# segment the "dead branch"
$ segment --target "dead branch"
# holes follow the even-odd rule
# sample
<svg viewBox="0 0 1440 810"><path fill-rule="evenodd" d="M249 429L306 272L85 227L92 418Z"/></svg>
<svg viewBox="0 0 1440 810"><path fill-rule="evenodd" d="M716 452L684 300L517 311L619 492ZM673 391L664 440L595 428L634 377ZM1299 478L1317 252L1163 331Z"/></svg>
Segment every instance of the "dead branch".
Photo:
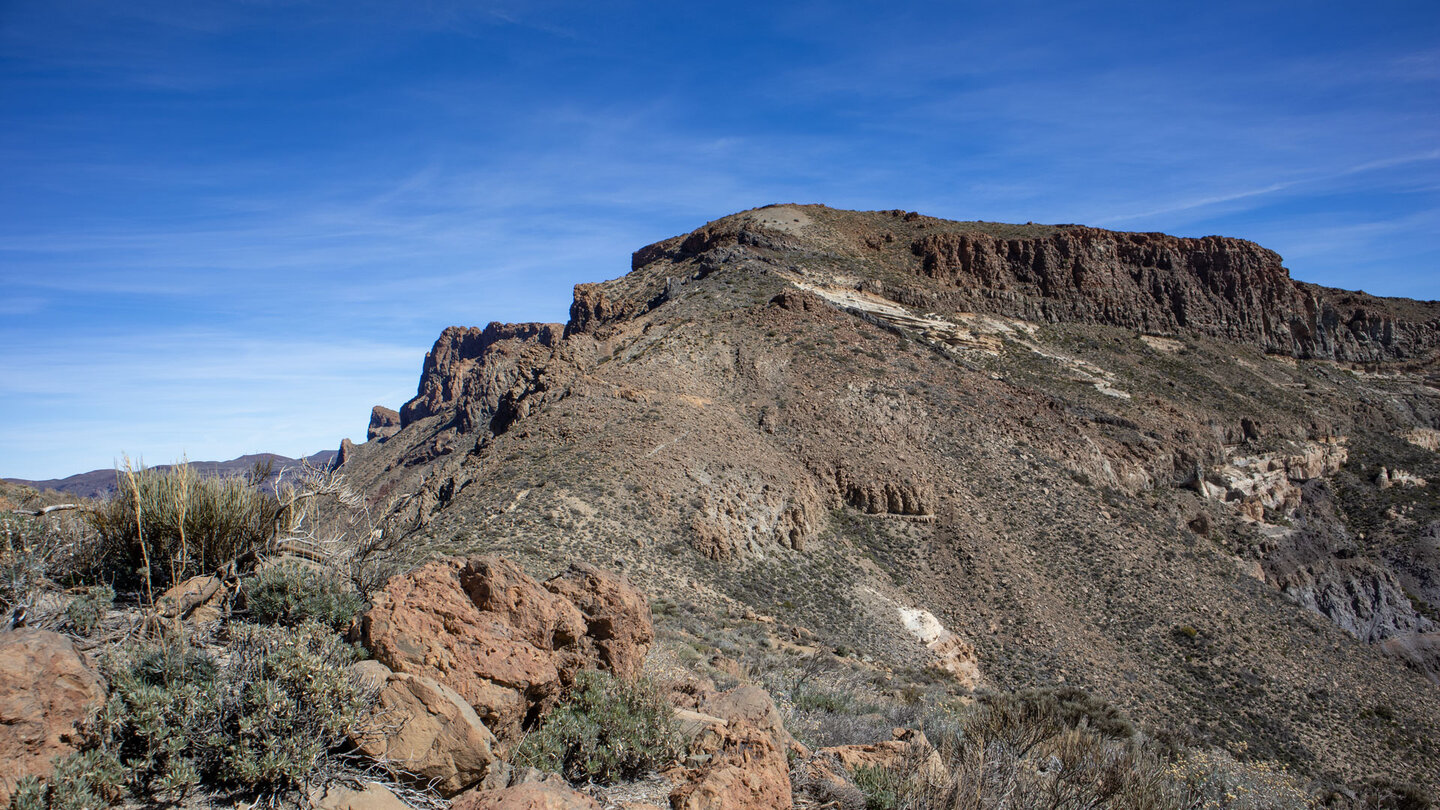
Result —
<svg viewBox="0 0 1440 810"><path fill-rule="evenodd" d="M10 511L15 514L37 517L44 516L54 512L83 509L84 504L66 503L49 506L38 510L14 509Z"/></svg>

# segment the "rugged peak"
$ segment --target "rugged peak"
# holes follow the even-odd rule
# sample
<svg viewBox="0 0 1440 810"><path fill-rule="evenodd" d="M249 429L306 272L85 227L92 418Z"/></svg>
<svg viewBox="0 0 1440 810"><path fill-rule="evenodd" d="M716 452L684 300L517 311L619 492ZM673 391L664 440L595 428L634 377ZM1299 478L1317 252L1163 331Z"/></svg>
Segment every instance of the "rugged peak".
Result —
<svg viewBox="0 0 1440 810"><path fill-rule="evenodd" d="M511 324L493 322L484 328L451 326L445 329L426 356L416 397L401 407L400 416L402 425L446 411L463 402L481 403L492 411L516 379L516 359L533 354L547 358L563 335L565 328L562 324L529 323Z"/></svg>
<svg viewBox="0 0 1440 810"><path fill-rule="evenodd" d="M372 410L367 430L367 441L387 438L397 432L401 428L400 414L396 411L381 405L375 405Z"/></svg>

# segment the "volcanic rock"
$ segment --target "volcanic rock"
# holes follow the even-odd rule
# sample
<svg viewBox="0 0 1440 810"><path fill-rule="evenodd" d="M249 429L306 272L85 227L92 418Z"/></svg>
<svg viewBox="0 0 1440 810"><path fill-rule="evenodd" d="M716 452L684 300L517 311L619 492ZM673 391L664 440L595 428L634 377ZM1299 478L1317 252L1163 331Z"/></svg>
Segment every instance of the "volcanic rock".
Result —
<svg viewBox="0 0 1440 810"><path fill-rule="evenodd" d="M467 702L453 690L430 678L402 673L389 673L380 689L375 707L368 721L361 723L351 736L358 749L373 759L394 766L398 772L428 785L444 796L451 796L481 781L496 758L493 751L498 741ZM380 666L377 661L364 662Z"/></svg>
<svg viewBox="0 0 1440 810"><path fill-rule="evenodd" d="M26 775L46 776L53 772L53 759L76 751L77 725L86 719L90 710L106 698L106 689L103 681L72 641L60 634L36 628L0 631L0 761L6 764L0 771L0 806L7 806L18 779Z"/></svg>
<svg viewBox="0 0 1440 810"><path fill-rule="evenodd" d="M673 810L786 810L793 806L789 770L785 753L768 733L742 721L727 726L721 746L702 767L685 772L683 781L671 792L670 803Z"/></svg>
<svg viewBox="0 0 1440 810"><path fill-rule="evenodd" d="M595 668L629 678L637 674L654 634L643 599L620 578L586 566L577 566L543 586L512 563L494 556L432 561L411 573L392 578L360 622L360 638L375 658L397 672L429 677L457 691L505 746L512 743L545 712L581 668Z"/></svg>
<svg viewBox="0 0 1440 810"><path fill-rule="evenodd" d="M400 430L401 426L400 412L377 404L372 410L367 430L367 441L387 438Z"/></svg>

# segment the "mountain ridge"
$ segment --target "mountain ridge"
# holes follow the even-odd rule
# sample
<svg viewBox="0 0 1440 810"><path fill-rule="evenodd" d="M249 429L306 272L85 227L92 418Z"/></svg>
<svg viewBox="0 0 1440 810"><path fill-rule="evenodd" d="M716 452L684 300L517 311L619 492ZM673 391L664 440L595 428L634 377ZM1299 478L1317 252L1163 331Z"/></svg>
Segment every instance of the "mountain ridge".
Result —
<svg viewBox="0 0 1440 810"><path fill-rule="evenodd" d="M412 531L413 543L434 553L495 550L549 573L576 556L618 568L655 598L679 603L688 621L723 629L735 616L767 614L799 636L862 653L898 674L929 662L1000 688L1076 683L1149 723L1338 780L1378 773L1434 785L1440 703L1429 658L1440 600L1440 505L1425 480L1440 480L1440 393L1435 380L1435 303L1376 298L1292 282L1276 254L1240 240L1144 238L1062 228L984 224L983 238L958 236L976 228L908 214L779 205L740 213L635 252L629 275L576 288L569 323L447 328L430 353L399 432L355 447L340 470ZM1096 264L1094 247L1122 240L1144 249L1134 264ZM906 622L923 612L948 635L942 652L918 641ZM984 271L999 280L983 290L956 281ZM1186 324L1175 321L1175 290L1183 293ZM1073 259L1059 274L1050 249ZM1191 272L1200 256L1216 273Z"/></svg>

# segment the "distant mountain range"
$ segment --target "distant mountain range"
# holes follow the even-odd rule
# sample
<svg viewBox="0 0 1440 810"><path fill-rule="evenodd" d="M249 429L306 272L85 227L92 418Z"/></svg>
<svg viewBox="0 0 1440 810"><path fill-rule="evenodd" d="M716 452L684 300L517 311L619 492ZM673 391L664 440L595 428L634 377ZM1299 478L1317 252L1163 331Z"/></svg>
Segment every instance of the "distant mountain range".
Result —
<svg viewBox="0 0 1440 810"><path fill-rule="evenodd" d="M53 490L88 498L103 496L116 488L116 470L112 468L95 470L58 479L34 480L7 478L1 480L32 487L38 490ZM247 454L227 461L192 461L188 464L203 476L241 475L253 469L257 463L272 462L274 471L278 473L282 468L298 466L302 460L271 453ZM335 457L337 451L331 450L317 453L302 459L315 466L328 466ZM151 469L169 470L175 465L157 465Z"/></svg>

